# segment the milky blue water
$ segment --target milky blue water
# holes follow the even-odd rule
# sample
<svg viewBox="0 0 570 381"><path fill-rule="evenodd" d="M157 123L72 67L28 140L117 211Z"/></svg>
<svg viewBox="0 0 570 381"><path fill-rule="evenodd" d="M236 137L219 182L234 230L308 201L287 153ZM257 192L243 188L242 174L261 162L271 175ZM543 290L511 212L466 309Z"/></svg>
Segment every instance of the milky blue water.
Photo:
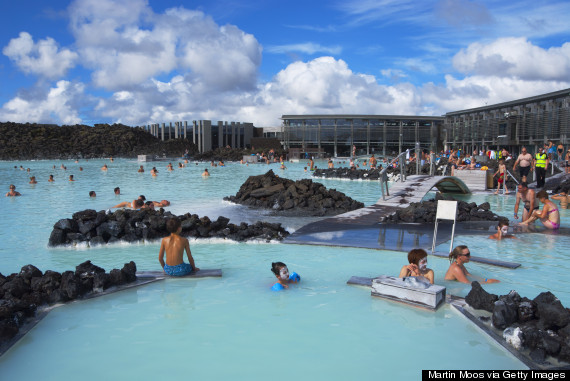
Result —
<svg viewBox="0 0 570 381"><path fill-rule="evenodd" d="M79 375L84 379L114 378L137 379L168 377L203 379L324 379L334 380L386 378L419 379L422 369L518 369L524 366L447 305L432 313L371 297L368 289L345 285L352 275L397 274L406 260L406 253L366 249L258 243L236 243L217 240L194 240L190 242L196 265L202 268L222 268L223 278L165 280L146 286L56 308L0 359L0 379L58 379ZM193 213L213 219L222 214L234 222L264 220L280 222L291 231L314 219L275 217L222 201L222 197L235 194L247 177L273 169L276 174L295 180L311 176L303 170L305 163L288 163L285 171L277 164L247 166L229 162L223 168L191 163L185 168L167 172L165 162L148 163L144 174L137 173L139 162L128 160L83 160L79 161L0 162L0 189L7 191L12 182L24 196L0 199L3 215L0 225L0 273L9 274L30 263L44 270L65 271L88 259L109 271L133 259L139 270L158 270L158 242L110 245L103 247L47 248L47 242L54 222L86 208L102 210L144 194L150 200L170 199L173 214ZM570 288L567 282L569 237L527 233L516 240L496 242L477 236L456 237L455 244L469 244L472 254L523 263L516 271L472 263L468 264L471 273L501 279L503 283L485 286L490 292L503 293L513 289L530 298L547 289L555 293L565 305L570 305ZM378 182L319 180L328 188L334 188L370 206L381 196ZM279 294L268 290L275 281L270 270L271 262L280 260L302 276L302 282ZM465 296L470 286L441 281L449 262L431 256L429 266L435 270L436 282L448 287L448 293ZM495 212L511 216L515 197L475 195L470 198L478 203L488 200ZM160 170L156 179L148 173L153 164ZM570 224L568 212L563 210L563 226ZM37 185L27 184L32 174L39 180ZM208 168L212 175L202 179L203 168ZM121 186L121 197L112 193L115 186ZM95 200L88 197L90 189L98 192ZM54 174L56 182L47 183L48 174ZM99 169L105 162L110 167L106 173ZM440 245L437 250L445 251L449 243ZM13 166L30 168L30 174ZM71 173L77 181L66 181ZM68 170L59 169L62 162Z"/></svg>

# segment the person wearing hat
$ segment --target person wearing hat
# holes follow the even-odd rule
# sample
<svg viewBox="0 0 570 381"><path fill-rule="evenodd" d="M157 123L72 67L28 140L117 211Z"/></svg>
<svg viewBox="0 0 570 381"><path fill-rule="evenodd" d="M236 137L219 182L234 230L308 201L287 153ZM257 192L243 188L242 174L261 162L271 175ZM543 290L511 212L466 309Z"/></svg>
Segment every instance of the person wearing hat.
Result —
<svg viewBox="0 0 570 381"><path fill-rule="evenodd" d="M549 161L548 157L543 148L539 146L538 153L536 153L533 161L533 165L535 169L537 181L537 188L543 188L545 184L546 168L548 167Z"/></svg>

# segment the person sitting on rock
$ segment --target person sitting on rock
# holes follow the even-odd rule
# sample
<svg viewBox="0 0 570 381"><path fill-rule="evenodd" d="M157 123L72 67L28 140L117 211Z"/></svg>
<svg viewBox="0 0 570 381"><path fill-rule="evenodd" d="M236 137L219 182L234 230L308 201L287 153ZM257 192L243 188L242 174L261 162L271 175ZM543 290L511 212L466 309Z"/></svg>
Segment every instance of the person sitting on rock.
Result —
<svg viewBox="0 0 570 381"><path fill-rule="evenodd" d="M21 196L21 194L15 190L16 188L16 186L12 184L9 187L9 192L7 192L5 196L8 197Z"/></svg>
<svg viewBox="0 0 570 381"><path fill-rule="evenodd" d="M272 286L271 290L275 291L279 291L288 288L290 283L296 283L300 282L301 278L298 274L294 272L290 275L287 266L282 262L276 262L272 264L271 270L277 278L277 282Z"/></svg>
<svg viewBox="0 0 570 381"><path fill-rule="evenodd" d="M412 249L408 254L408 260L409 264L402 267L401 272L400 270L399 278L410 277L421 277L426 279L432 284L434 284L434 274L433 270L427 268L427 252L422 249Z"/></svg>
<svg viewBox="0 0 570 381"><path fill-rule="evenodd" d="M496 283L501 282L496 279L477 277L469 273L464 264L470 262L470 252L467 246L463 245L459 245L450 253L449 258L451 263L444 278L446 280L453 281L457 281L468 284L472 283L468 278L468 276L482 283Z"/></svg>
<svg viewBox="0 0 570 381"><path fill-rule="evenodd" d="M171 276L182 276L190 274L193 271L198 271L191 253L188 239L180 236L182 229L180 220L177 218L170 218L166 223L167 231L171 233L170 236L163 238L161 244L159 252L159 261L165 273ZM186 251L189 263L184 263L183 258L184 251ZM166 262L164 258L166 251Z"/></svg>
<svg viewBox="0 0 570 381"><path fill-rule="evenodd" d="M497 233L493 234L488 237L490 239L495 239L500 240L508 238L516 238L514 235L508 234L509 222L508 220L500 220L497 227Z"/></svg>

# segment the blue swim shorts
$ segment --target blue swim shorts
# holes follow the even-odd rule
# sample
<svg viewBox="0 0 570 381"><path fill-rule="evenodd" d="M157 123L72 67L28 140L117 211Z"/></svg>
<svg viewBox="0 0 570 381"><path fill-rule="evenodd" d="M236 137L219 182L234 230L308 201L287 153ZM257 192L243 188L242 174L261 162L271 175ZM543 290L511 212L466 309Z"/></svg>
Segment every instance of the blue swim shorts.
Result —
<svg viewBox="0 0 570 381"><path fill-rule="evenodd" d="M174 266L170 266L166 264L165 263L164 270L167 275L174 276L184 276L190 274L193 270L193 269L191 265L186 263L181 263L181 264Z"/></svg>

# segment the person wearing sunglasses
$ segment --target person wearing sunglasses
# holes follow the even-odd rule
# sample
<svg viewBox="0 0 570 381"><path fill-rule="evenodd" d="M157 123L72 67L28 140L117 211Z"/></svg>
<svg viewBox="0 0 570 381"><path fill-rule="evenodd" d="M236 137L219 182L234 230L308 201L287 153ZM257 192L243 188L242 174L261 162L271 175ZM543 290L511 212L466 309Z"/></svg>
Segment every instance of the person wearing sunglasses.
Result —
<svg viewBox="0 0 570 381"><path fill-rule="evenodd" d="M497 283L501 281L496 279L486 278L475 276L469 273L464 264L470 262L470 252L468 247L464 245L459 245L449 254L450 265L445 276L444 280L453 280L465 283L470 284L472 280L478 281L480 283Z"/></svg>

